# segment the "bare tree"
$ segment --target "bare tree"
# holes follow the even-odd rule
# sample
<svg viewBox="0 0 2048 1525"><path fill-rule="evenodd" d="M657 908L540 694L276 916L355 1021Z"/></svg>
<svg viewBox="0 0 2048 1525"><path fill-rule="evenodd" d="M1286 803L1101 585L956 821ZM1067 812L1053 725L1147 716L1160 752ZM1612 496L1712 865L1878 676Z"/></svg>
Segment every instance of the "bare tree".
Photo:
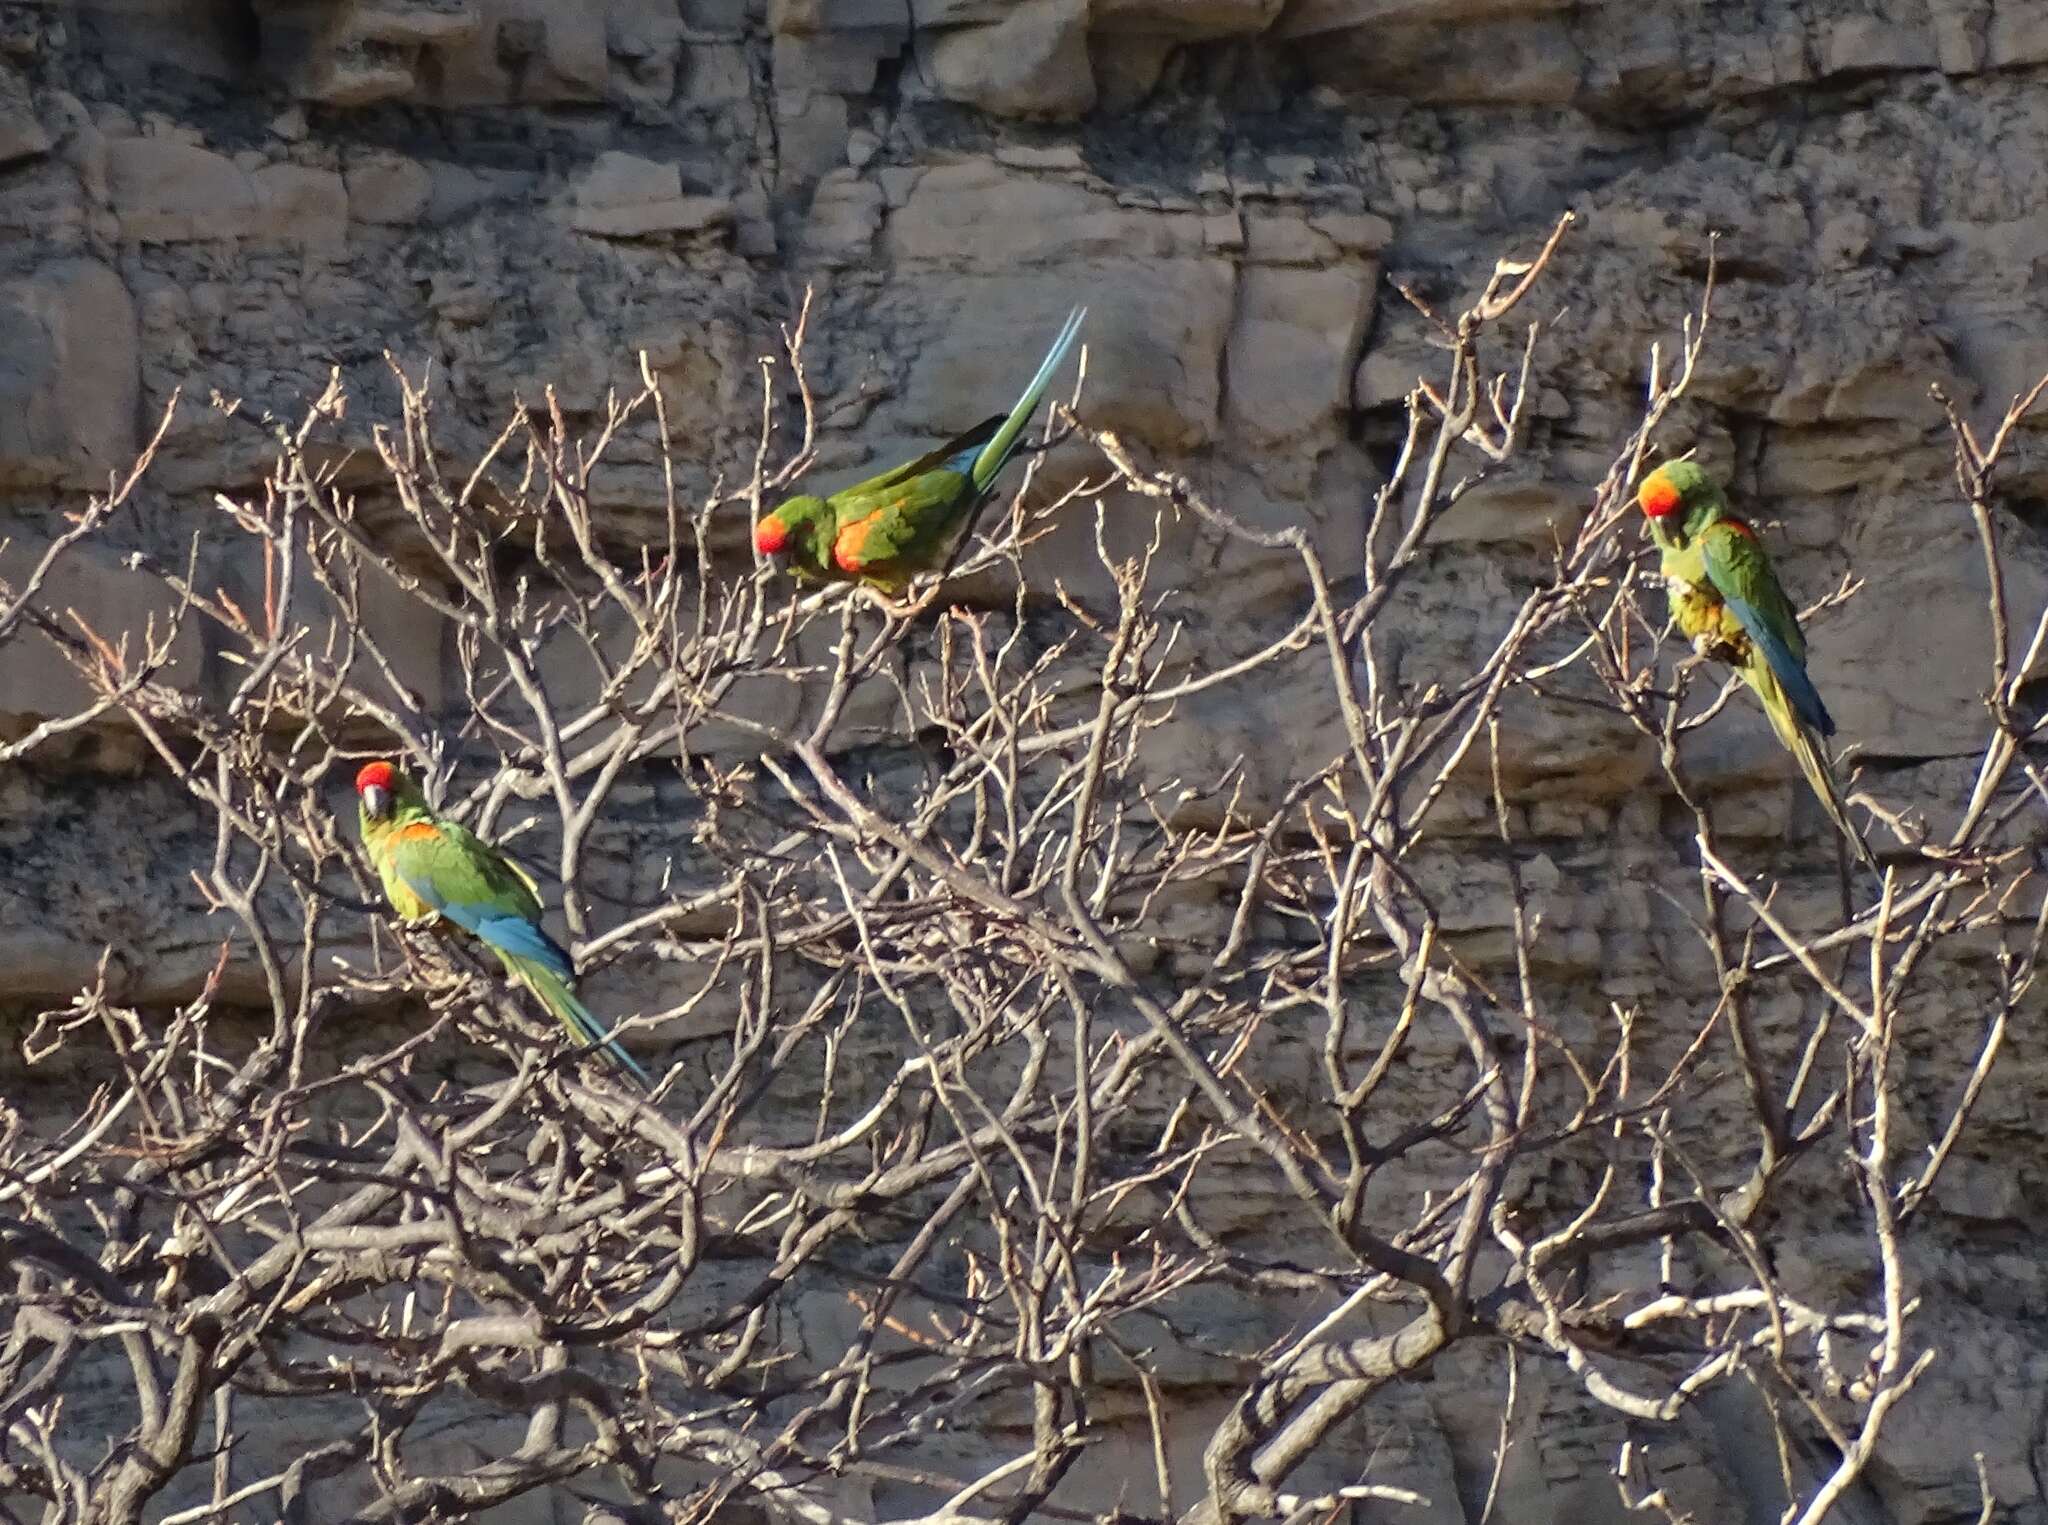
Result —
<svg viewBox="0 0 2048 1525"><path fill-rule="evenodd" d="M1538 579L1456 667L1420 675L1397 648L1445 514L1523 447L1542 361L1540 326L1502 333L1559 248L1564 223L1453 318L1436 316L1445 362L1408 397L1393 469L1370 503L1363 570L1334 579L1307 532L1257 530L1073 411L954 575L1015 590L976 609L885 613L847 587L801 594L738 555L744 532L812 460L803 312L763 367L758 439L746 477L684 504L657 379L573 423L547 398L459 468L438 442L428 387L394 365L394 418L351 441L340 380L287 426L262 496L219 501L207 535L240 537L260 603L155 562L181 618L207 621L239 676L224 693L167 687L161 631L133 647L42 606L36 580L0 595L0 638L41 640L94 686L92 706L17 743L116 718L141 736L213 834L200 888L226 926L215 980L176 1012L137 1010L91 987L25 1039L29 1060L90 1046L114 1075L64 1127L0 1115L0 1235L9 1281L0 1365L0 1506L11 1521L440 1520L563 1489L615 1519L703 1520L743 1503L785 1520L1300 1519L1422 1502L1343 1439L1453 1346L1508 1354L1487 1518L1502 1518L1520 1364L1550 1362L1595 1403L1654 1430L1713 1387L1746 1383L1778 1429L1786 1521L1827 1518L1934 1356L1903 1254L2037 974L2045 921L2021 828L2048 795L2019 686L2048 648L2048 615L2006 606L1991 496L2022 398L1987 443L1954 415L1959 479L1992 573L1989 731L1967 802L1939 838L1873 797L1889 867L1816 925L1724 844L1686 748L1730 696L1724 674L1673 653L1632 525L1630 485L1705 342L1705 303L1668 373L1654 358L1644 416ZM1520 834L1504 729L1521 701L1603 716L1638 732L1696 826L1695 933L1716 978L1697 1006L1649 1011L1546 981L1542 884ZM445 809L545 868L583 968L643 1000L617 1031L663 1078L651 1099L624 1092L463 946L390 920L339 805L350 758L402 755ZM1187 707L1276 684L1318 713L1282 786L1174 773L1159 742ZM1220 653L1172 603L1170 546L1190 537L1299 565L1299 615ZM1995 946L1968 1083L1928 1105L1898 1085L1929 972L1987 938ZM1163 1362L1222 1294L1277 1311L1284 1334L1240 1351L1195 1474ZM1796 1286L1774 1268L1803 1229L1785 1203L1847 1166L1868 1274L1851 1287ZM1482 855L1505 875L1514 908L1506 951L1472 948L1447 917L1441 866ZM1104 597L1032 587L1020 559L1051 523L1093 514ZM1135 1425L1153 1464L1111 1509L1077 1469L1090 1447ZM422 693L393 605L452 630L456 692ZM601 504L654 461L655 533L622 541ZM351 1056L336 1041L352 1016L396 1007L418 1016L404 1042ZM1616 1463L1628 1507L1683 1518L1632 1443ZM1735 1108L1745 1131L1704 1150L1688 1119ZM465 1084L428 1065L452 1033L476 1055ZM1447 812L1476 803L1490 839L1445 834ZM1802 1012L1792 1037L1755 1020L1766 998ZM1110 548L1144 506L1156 532L1130 554ZM1250 1193L1270 1214L1255 1236L1226 1211ZM104 525L133 482L89 508L79 538ZM1072 485L1033 508L1049 460Z"/></svg>

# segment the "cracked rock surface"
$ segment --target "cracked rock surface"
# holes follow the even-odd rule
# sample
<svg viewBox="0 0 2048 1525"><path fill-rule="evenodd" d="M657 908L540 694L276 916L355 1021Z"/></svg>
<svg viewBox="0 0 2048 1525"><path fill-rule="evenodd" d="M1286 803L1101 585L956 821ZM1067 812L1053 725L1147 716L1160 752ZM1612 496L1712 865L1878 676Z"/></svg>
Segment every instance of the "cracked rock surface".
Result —
<svg viewBox="0 0 2048 1525"><path fill-rule="evenodd" d="M1436 0L334 0L105 0L72 8L0 6L0 529L0 571L40 554L70 507L128 463L176 388L187 395L126 538L154 549L179 546L212 496L261 481L265 440L202 405L213 389L289 417L339 368L374 409L387 349L414 372L431 362L449 437L482 445L514 402L552 384L570 416L595 414L647 350L688 450L682 492L745 466L758 355L810 282L822 472L887 461L1008 402L1020 362L1075 299L1090 304L1087 416L1256 523L1309 526L1337 576L1357 569L1364 511L1405 393L1438 350L1388 276L1434 298L1477 291L1501 253L1529 253L1564 209L1580 217L1546 287L1542 398L1525 453L1458 506L1403 638L1416 674L1460 658L1590 492L1636 417L1650 344L1673 348L1718 233L1713 325L1700 376L1660 443L1698 453L1766 530L1788 586L1811 601L1853 571L1865 589L1810 627L1813 675L1874 787L1914 809L1968 792L1956 771L1984 734L1985 574L1930 383L1983 419L2048 369L2048 16L2013 0L1805 0L1668 7ZM2010 1521L2048 1525L2040 1471L2048 1364L2048 1128L2038 1019L2005 1058L1935 1207L1947 1228L1915 1275L1946 1294L1941 1360L1887 1436L1854 1518L1911 1525L1976 1517L1975 1450ZM91 981L110 942L116 994L143 1005L189 999L217 944L188 876L212 846L132 741L85 733L45 764L0 776L0 1024ZM1680 821L1634 737L1593 714L1531 722L1516 740L1528 842L1549 866L1547 976L1645 1003L1711 988L1712 974L1651 884L1689 881ZM1693 759L1727 804L1726 834L1814 906L1833 894L1834 841L1758 714L1734 704ZM1246 787L1276 795L1339 724L1324 695L1277 690L1188 706L1170 735L1190 776L1247 756ZM1492 1410L1460 1403L1500 1375L1463 1353L1406 1396L1383 1475L1429 1494L1448 1523L1490 1464ZM1546 1417L1508 1522L1620 1518L1605 1471L1625 1429L1561 1381L1534 1376L1522 1399ZM2048 446L2018 441L1998 512L2012 606L2048 601ZM1735 1414L1704 1411L1657 1442L1736 1521L1753 1516L1745 1477L1773 1471ZM51 594L111 627L144 619L149 588L115 542L85 546ZM1194 1427L1229 1355L1279 1334L1286 1313L1245 1303L1214 1309L1215 1351L1189 1340L1172 1370ZM65 711L78 689L30 640L0 646L0 737ZM1503 935L1513 903L1483 850L1448 836L1438 875L1460 933ZM1206 570L1214 625L1271 628L1297 598L1280 562ZM605 509L622 542L657 529L660 469L614 477ZM447 635L407 604L409 683L453 694ZM1026 575L1087 582L1090 532L1038 545ZM195 626L164 676L195 689L234 681ZM1974 974L1958 967L1933 1003L1975 1045ZM1141 1451L1083 1469L1106 1508ZM1911 1083L1937 1090L1958 1078L1929 1041ZM25 1083L11 1032L0 1084Z"/></svg>

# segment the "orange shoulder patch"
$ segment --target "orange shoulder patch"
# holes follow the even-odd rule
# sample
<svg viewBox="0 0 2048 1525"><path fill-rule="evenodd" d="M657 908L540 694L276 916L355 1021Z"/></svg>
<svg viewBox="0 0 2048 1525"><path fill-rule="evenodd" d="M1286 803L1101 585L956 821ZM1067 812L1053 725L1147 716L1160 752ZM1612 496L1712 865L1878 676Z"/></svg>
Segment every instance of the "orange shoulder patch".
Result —
<svg viewBox="0 0 2048 1525"><path fill-rule="evenodd" d="M879 513L869 515L842 528L835 537L833 553L835 563L843 572L857 575L865 564L863 549L867 536L878 521Z"/></svg>
<svg viewBox="0 0 2048 1525"><path fill-rule="evenodd" d="M440 828L432 822L420 821L411 823L399 828L393 835L393 842L421 840L438 840L441 835Z"/></svg>
<svg viewBox="0 0 2048 1525"><path fill-rule="evenodd" d="M1734 532L1752 541L1757 539L1756 533L1752 527L1742 519L1731 516L1724 516L1721 522Z"/></svg>

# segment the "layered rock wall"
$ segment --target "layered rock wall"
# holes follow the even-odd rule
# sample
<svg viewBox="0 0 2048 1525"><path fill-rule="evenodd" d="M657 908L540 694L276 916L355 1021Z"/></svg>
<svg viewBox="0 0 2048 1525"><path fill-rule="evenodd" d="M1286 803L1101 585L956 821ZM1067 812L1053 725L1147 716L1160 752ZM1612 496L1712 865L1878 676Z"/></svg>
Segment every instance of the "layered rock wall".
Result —
<svg viewBox="0 0 2048 1525"><path fill-rule="evenodd" d="M1417 672L1457 657L1586 499L1637 414L1649 345L1672 346L1716 248L1718 282L1702 373L1660 443L1695 446L1770 529L1791 585L1812 598L1853 569L1866 589L1812 630L1815 675L1876 788L1913 809L1951 795L1983 732L1985 578L1930 382L1981 417L2048 367L2048 18L2016 0L1810 0L1671 7L1513 0L124 0L0 6L0 511L17 568L133 456L177 390L184 392L136 511L69 561L50 598L119 629L157 590L121 559L124 546L180 552L205 503L261 481L265 437L205 405L213 391L289 417L339 368L371 415L391 395L384 354L432 379L450 437L478 441L550 385L572 417L594 417L644 349L688 438L686 492L746 467L760 354L809 284L824 474L904 454L998 406L1073 299L1091 304L1086 414L1258 523L1308 525L1339 574L1358 565L1365 505L1434 338L1387 278L1441 301L1476 289L1500 253L1529 251L1564 209L1579 215L1546 291L1540 403L1525 456L1465 500L1447 525L1411 640ZM2010 1520L2048 1522L2039 1473L2048 1319L2038 1246L2043 1071L2029 1029L2000 1074L1944 1199L1949 1247L1919 1273L1956 1299L1943 1361L1890 1441L1863 1516L1915 1523L1975 1515L1969 1452L1984 1449ZM19 1002L65 997L119 944L131 1000L189 996L213 957L184 869L204 849L132 742L87 732L0 780L0 969ZM1644 753L1615 725L1531 726L1516 766L1536 782L1524 822L1559 874L1548 951L1556 974L1623 995L1698 985L1643 878L1688 870ZM1735 709L1698 754L1737 838L1769 852L1794 892L1826 893L1833 846L1759 720ZM1277 790L1314 746L1288 695L1237 693L1190 716L1189 739ZM2000 511L2014 608L2048 600L2048 452L2024 436ZM1184 571L1222 645L1299 603L1284 563L1215 564L1191 550ZM1611 1424L1555 1441L1521 1521L1607 1508ZM0 727L18 736L79 691L31 640L0 646ZM1450 1395L1415 1405L1413 1477L1443 1481L1487 1438L1461 1433ZM1453 852L1462 931L1501 929L1512 914L1503 883ZM605 506L622 542L652 530L659 480L652 461ZM431 697L457 659L443 631L422 622L407 679ZM1089 530L1038 547L1030 575L1086 580ZM201 687L228 674L193 626L168 676ZM195 554L217 581L243 574L204 541ZM1967 1027L1975 1007L1959 979L1950 1015Z"/></svg>

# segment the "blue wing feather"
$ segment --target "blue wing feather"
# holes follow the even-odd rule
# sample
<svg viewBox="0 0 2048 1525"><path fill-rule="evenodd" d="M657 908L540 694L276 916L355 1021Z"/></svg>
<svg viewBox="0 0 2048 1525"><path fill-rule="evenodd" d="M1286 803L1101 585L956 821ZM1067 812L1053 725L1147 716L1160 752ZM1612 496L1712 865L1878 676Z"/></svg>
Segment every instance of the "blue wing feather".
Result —
<svg viewBox="0 0 2048 1525"><path fill-rule="evenodd" d="M1723 590L1723 601L1735 615L1756 648L1761 651L1796 714L1803 724L1823 737L1832 736L1837 728L1804 667L1784 640L1771 629L1754 605L1743 599L1728 596Z"/></svg>
<svg viewBox="0 0 2048 1525"><path fill-rule="evenodd" d="M567 952L537 924L502 912L484 912L469 929L482 940L497 951L530 960L566 981L575 979L574 965ZM452 910L445 913L467 926ZM463 907L468 911L475 911L474 907Z"/></svg>
<svg viewBox="0 0 2048 1525"><path fill-rule="evenodd" d="M574 965L567 952L536 923L498 908L444 900L428 877L408 874L401 869L401 877L409 888L430 907L499 952L531 960L566 981L574 978Z"/></svg>

